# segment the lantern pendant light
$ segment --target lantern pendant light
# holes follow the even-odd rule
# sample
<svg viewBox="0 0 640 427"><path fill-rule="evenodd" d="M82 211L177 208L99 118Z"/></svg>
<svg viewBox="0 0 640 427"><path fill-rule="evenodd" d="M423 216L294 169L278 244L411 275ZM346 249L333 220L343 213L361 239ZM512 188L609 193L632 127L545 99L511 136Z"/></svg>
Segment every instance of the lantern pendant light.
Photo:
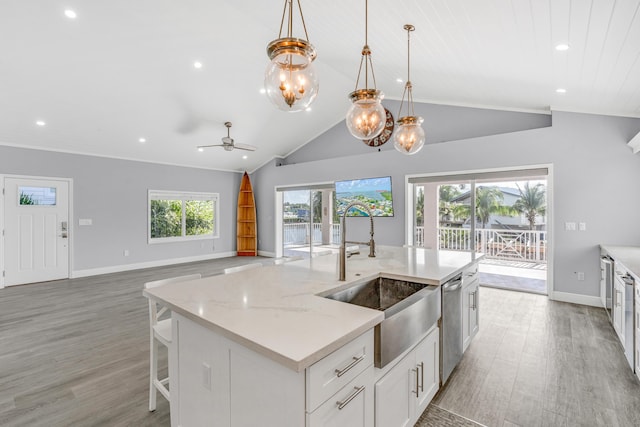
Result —
<svg viewBox="0 0 640 427"><path fill-rule="evenodd" d="M421 126L423 122L423 118L415 115L412 92L412 85L410 79L410 33L416 29L413 25L407 24L403 27L407 32L408 40L407 44L408 48L407 73L407 79L401 102L397 122L398 126L394 135L394 147L400 152L406 155L411 155L420 151L424 144L425 140L425 133ZM407 98L407 115L402 117L402 110L406 94Z"/></svg>
<svg viewBox="0 0 640 427"><path fill-rule="evenodd" d="M362 50L362 55L355 90L348 95L352 105L347 113L346 120L346 124L351 134L358 139L365 140L374 138L380 134L384 129L386 118L386 112L380 101L385 97L383 93L376 89L375 78L371 56L371 51L368 45L368 0L365 0L365 44ZM358 89L359 82L363 64L365 68L365 88ZM373 83L373 88L369 88L368 83L369 68L371 68L371 72Z"/></svg>
<svg viewBox="0 0 640 427"><path fill-rule="evenodd" d="M266 93L271 102L283 111L295 112L307 109L317 96L319 84L313 63L316 57L316 51L314 47L308 40L307 30L299 0L296 0L304 32L305 39L293 37L293 0L285 0L284 8L278 38L270 42L267 47L267 53L271 62L266 68L264 85ZM287 23L287 30L286 37L281 37L286 17Z"/></svg>

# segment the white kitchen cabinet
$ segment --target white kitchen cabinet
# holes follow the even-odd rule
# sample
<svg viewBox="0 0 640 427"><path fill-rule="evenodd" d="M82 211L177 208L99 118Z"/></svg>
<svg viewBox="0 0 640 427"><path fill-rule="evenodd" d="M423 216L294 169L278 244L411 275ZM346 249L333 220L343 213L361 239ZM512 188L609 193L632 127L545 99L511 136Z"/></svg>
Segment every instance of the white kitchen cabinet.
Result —
<svg viewBox="0 0 640 427"><path fill-rule="evenodd" d="M174 337L173 360L179 360L178 364L172 364L170 376L171 408L171 424L175 426L222 426L245 427L261 426L270 427L340 427L344 426L373 427L374 403L373 330L368 331L302 371L297 372L240 344L229 340L211 330L205 328L174 312L173 317Z"/></svg>
<svg viewBox="0 0 640 427"><path fill-rule="evenodd" d="M375 411L377 427L390 427L413 426L439 389L439 328L435 328L412 350L407 354L375 384Z"/></svg>
<svg viewBox="0 0 640 427"><path fill-rule="evenodd" d="M623 348L625 348L625 284L616 278L614 280L613 305L612 312L612 321L614 329L619 338Z"/></svg>
<svg viewBox="0 0 640 427"><path fill-rule="evenodd" d="M473 280L469 281L463 285L462 294L462 329L463 351L465 351L479 330L479 279L476 274Z"/></svg>

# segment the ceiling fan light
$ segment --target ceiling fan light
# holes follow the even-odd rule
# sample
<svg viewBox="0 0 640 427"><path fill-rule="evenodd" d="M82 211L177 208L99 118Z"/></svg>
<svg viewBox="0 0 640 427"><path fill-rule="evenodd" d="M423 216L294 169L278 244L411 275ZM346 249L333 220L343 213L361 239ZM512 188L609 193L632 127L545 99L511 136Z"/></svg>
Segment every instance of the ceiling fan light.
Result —
<svg viewBox="0 0 640 427"><path fill-rule="evenodd" d="M394 146L396 150L406 155L412 155L421 150L425 142L425 133L421 126L423 122L423 118L418 116L406 116L397 120L398 126L394 135Z"/></svg>
<svg viewBox="0 0 640 427"><path fill-rule="evenodd" d="M272 103L281 110L289 112L304 111L316 98L319 86L318 76L312 63L316 56L315 48L311 44L304 40L292 38L283 38L272 41L267 48L267 52L271 60L265 72L264 88L267 96Z"/></svg>
<svg viewBox="0 0 640 427"><path fill-rule="evenodd" d="M384 128L386 120L386 112L381 102L385 95L381 91L373 89L360 89L350 93L349 97L353 103L346 114L346 124L349 131L355 138L363 140L375 138L376 136L380 135Z"/></svg>

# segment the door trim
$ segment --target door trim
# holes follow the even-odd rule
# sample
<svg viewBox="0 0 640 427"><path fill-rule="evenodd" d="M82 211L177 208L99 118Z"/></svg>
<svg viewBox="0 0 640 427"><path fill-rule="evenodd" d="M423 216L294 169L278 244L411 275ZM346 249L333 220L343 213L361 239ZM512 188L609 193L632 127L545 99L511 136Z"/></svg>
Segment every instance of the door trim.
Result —
<svg viewBox="0 0 640 427"><path fill-rule="evenodd" d="M0 174L0 186L3 190L0 196L0 230L4 230L5 224L5 189L6 179L20 179L43 180L67 182L68 188L68 227L69 237L68 248L69 252L68 261L68 278L72 277L73 267L73 253L75 234L73 211L73 178L55 177L33 176L26 175ZM5 272L5 243L4 232L0 236L0 271ZM4 274L0 274L0 289L5 288L5 281Z"/></svg>

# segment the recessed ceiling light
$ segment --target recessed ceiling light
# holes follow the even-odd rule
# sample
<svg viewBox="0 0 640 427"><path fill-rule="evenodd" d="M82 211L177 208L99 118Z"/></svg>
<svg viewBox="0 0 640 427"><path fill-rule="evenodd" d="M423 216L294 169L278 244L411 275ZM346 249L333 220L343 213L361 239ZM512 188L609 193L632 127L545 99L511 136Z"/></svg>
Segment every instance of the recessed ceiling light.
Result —
<svg viewBox="0 0 640 427"><path fill-rule="evenodd" d="M566 93L566 89L562 88L558 88L557 90L556 88L556 92L562 94Z"/></svg>
<svg viewBox="0 0 640 427"><path fill-rule="evenodd" d="M403 83L403 79L402 78L398 78L395 80L399 83Z"/></svg>
<svg viewBox="0 0 640 427"><path fill-rule="evenodd" d="M139 138L138 142L139 141L141 143L146 143L146 138Z"/></svg>
<svg viewBox="0 0 640 427"><path fill-rule="evenodd" d="M37 120L39 121L36 121L36 125L38 126L42 126L41 127L46 125L47 124L43 121L41 120Z"/></svg>
<svg viewBox="0 0 640 427"><path fill-rule="evenodd" d="M200 152L203 152L205 150L201 147L200 146L197 150Z"/></svg>
<svg viewBox="0 0 640 427"><path fill-rule="evenodd" d="M307 107L305 111L309 112L313 110L312 109L311 107Z"/></svg>
<svg viewBox="0 0 640 427"><path fill-rule="evenodd" d="M76 12L74 10L68 9L64 11L65 16L70 19L75 19L77 16Z"/></svg>
<svg viewBox="0 0 640 427"><path fill-rule="evenodd" d="M565 43L563 43L556 45L555 48L558 51L565 51L569 49L569 45Z"/></svg>
<svg viewBox="0 0 640 427"><path fill-rule="evenodd" d="M243 155L242 158L242 159L246 159L249 157L247 155Z"/></svg>
<svg viewBox="0 0 640 427"><path fill-rule="evenodd" d="M200 62L199 61L195 61L193 64L194 68L199 69L201 69L203 66L204 65Z"/></svg>
<svg viewBox="0 0 640 427"><path fill-rule="evenodd" d="M260 92L261 94L265 94L266 93L266 89L262 88L261 87Z"/></svg>

